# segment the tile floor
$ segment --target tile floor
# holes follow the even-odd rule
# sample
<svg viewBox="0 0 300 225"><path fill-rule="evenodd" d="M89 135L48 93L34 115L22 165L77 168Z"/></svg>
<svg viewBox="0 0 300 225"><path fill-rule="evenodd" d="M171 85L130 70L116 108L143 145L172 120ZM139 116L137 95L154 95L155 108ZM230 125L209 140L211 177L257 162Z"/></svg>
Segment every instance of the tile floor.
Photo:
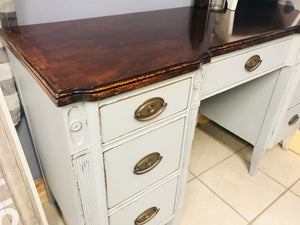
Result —
<svg viewBox="0 0 300 225"><path fill-rule="evenodd" d="M184 207L180 225L300 225L300 156L291 151L284 151L278 146L268 151L260 165L258 173L254 176L248 175L249 163L252 151L252 147L249 144L219 127L213 123L209 122L200 126L200 129L196 129L189 170L189 174ZM44 207L49 221L49 225L64 225L63 221L60 216L54 205L48 203L44 203Z"/></svg>
<svg viewBox="0 0 300 225"><path fill-rule="evenodd" d="M213 123L209 122L200 126L196 131L192 150L187 188L184 207L180 225L295 225L300 225L300 156L291 151L283 151L279 145L268 151L261 163L258 173L254 176L248 175L249 163L252 152L252 147L242 140L219 127Z"/></svg>

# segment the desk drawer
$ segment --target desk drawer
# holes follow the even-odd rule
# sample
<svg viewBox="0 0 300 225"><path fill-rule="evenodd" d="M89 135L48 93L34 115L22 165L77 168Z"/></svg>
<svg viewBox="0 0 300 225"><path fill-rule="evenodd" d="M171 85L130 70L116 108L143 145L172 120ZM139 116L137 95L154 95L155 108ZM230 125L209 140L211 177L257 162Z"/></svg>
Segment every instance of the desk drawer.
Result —
<svg viewBox="0 0 300 225"><path fill-rule="evenodd" d="M174 206L176 197L176 193L177 185L178 178L177 177L172 180L156 189L148 194L142 197L128 206L122 209L109 217L110 225L134 225L136 220L141 214L147 210L152 208L154 210L150 210L150 218L152 218L148 222L139 224L156 225L160 225L173 215L174 211ZM143 221L143 219L140 220Z"/></svg>
<svg viewBox="0 0 300 225"><path fill-rule="evenodd" d="M300 81L297 87L294 95L289 106L291 107L299 103L300 103ZM299 75L300 77L300 71L298 71ZM300 65L299 68L300 70Z"/></svg>
<svg viewBox="0 0 300 225"><path fill-rule="evenodd" d="M279 139L277 143L294 134L294 133L300 126L300 103L299 103L287 111L285 118L281 127L279 135Z"/></svg>
<svg viewBox="0 0 300 225"><path fill-rule="evenodd" d="M187 109L188 103L191 78L189 78L177 82L134 96L128 97L119 101L106 105L100 107L101 129L102 140L104 143L113 139L140 128L179 112ZM136 117L138 110L143 110L141 114L149 112L149 113L154 112L154 114L139 121ZM154 105L160 104L164 102L164 105L160 106L156 112ZM150 102L154 98L160 98L157 100L162 100L163 102Z"/></svg>
<svg viewBox="0 0 300 225"><path fill-rule="evenodd" d="M252 50L250 48L248 52L233 55L235 56L223 59L223 56L217 57L212 60L212 62L203 66L204 79L202 87L202 95L204 96L217 91L218 89L222 89L228 86L235 86L239 84L244 80L250 79L256 75L261 73L268 72L274 68L277 68L284 65L286 60L289 49L289 39L281 42ZM249 61L252 56L260 56L261 63L258 62L257 66L259 67L255 68L255 57L252 61L252 63ZM254 66L252 72L250 68L247 70L245 66L247 62L249 62L248 66Z"/></svg>
<svg viewBox="0 0 300 225"><path fill-rule="evenodd" d="M180 168L180 160L185 120L184 118L183 118L150 132L104 153L104 158L106 175L107 189L108 207L110 208L140 191L175 171ZM151 163L153 164L148 169L154 168L151 170L144 169L144 172L134 169L138 168L138 162ZM148 156L150 156L145 160L141 160ZM140 168L144 165L140 164Z"/></svg>

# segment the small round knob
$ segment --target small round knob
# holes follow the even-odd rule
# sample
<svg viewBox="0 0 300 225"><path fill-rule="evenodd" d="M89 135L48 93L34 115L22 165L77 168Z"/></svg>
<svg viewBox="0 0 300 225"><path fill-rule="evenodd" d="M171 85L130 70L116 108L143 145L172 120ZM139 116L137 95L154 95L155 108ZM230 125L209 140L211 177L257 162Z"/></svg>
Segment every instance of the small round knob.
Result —
<svg viewBox="0 0 300 225"><path fill-rule="evenodd" d="M70 126L70 130L73 132L78 132L82 127L82 123L79 121L75 121L73 122L72 122Z"/></svg>
<svg viewBox="0 0 300 225"><path fill-rule="evenodd" d="M194 86L194 90L199 90L201 86L201 82L199 81L197 82L195 82Z"/></svg>

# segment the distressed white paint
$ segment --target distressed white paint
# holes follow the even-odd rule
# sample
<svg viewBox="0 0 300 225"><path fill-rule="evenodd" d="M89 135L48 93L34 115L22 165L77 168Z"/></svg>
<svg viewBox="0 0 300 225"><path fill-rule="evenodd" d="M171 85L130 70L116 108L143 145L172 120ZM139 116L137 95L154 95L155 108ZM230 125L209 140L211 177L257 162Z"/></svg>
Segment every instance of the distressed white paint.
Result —
<svg viewBox="0 0 300 225"><path fill-rule="evenodd" d="M157 88L153 90L145 92L135 96L131 95L123 99L118 98L117 102L109 104L101 104L100 108L101 126L101 132L102 140L104 143L125 134L162 119L184 110L187 109L188 104L189 88L191 81L191 77L178 82ZM158 97L158 96L164 99L164 100L167 105L165 109L160 116L149 121L143 121L145 122L137 121L133 116L136 109L141 105L147 100L154 97Z"/></svg>
<svg viewBox="0 0 300 225"><path fill-rule="evenodd" d="M140 136L109 151L105 152L104 157L106 171L108 206L110 208L120 202L141 191L152 184L162 179L168 175L179 169L185 123L185 119L181 118L180 120L176 120L145 135ZM137 175L133 173L134 167L136 163L147 155L158 151L163 158L154 169L143 175ZM116 185L116 181L118 181L118 185Z"/></svg>
<svg viewBox="0 0 300 225"><path fill-rule="evenodd" d="M134 224L135 219L143 212L151 207L155 207L159 208L158 214L150 221L146 224L153 225L159 225L171 218L172 218L173 214L178 179L177 177L166 183L144 196L139 199L127 207L121 210L109 217L110 225L130 225Z"/></svg>
<svg viewBox="0 0 300 225"><path fill-rule="evenodd" d="M289 53L290 46L291 42L290 36L288 39L281 40L277 40L272 42L263 44L252 48L247 48L242 50L236 51L231 54L227 54L216 57L212 59L211 63L203 65L203 72L204 78L202 87L202 91L203 99L210 97L216 94L232 88L246 82L254 79L282 67L286 64L286 60ZM245 70L245 64L250 57L255 55L259 55L261 57L262 61L261 65L254 71L250 72Z"/></svg>

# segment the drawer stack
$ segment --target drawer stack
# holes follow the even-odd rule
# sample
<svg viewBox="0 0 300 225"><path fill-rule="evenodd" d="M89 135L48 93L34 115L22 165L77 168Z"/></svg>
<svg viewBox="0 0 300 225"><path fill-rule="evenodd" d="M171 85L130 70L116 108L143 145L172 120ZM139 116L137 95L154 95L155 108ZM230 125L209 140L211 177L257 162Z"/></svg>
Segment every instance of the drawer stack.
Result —
<svg viewBox="0 0 300 225"><path fill-rule="evenodd" d="M175 81L167 85L163 85L127 96L116 99L110 102L106 102L100 106L101 135L104 152L103 151L106 182L106 189L108 213L110 225L139 225L143 224L152 225L166 224L173 218L175 208L181 162L184 145L184 140L185 134L191 82L190 78Z"/></svg>
<svg viewBox="0 0 300 225"><path fill-rule="evenodd" d="M300 128L300 82L299 82L294 95L289 105L289 107L285 115L284 120L281 126L278 138L280 140L276 141L279 142L288 138L291 138L295 131ZM300 70L298 73L300 77ZM300 68L300 66L297 67Z"/></svg>

